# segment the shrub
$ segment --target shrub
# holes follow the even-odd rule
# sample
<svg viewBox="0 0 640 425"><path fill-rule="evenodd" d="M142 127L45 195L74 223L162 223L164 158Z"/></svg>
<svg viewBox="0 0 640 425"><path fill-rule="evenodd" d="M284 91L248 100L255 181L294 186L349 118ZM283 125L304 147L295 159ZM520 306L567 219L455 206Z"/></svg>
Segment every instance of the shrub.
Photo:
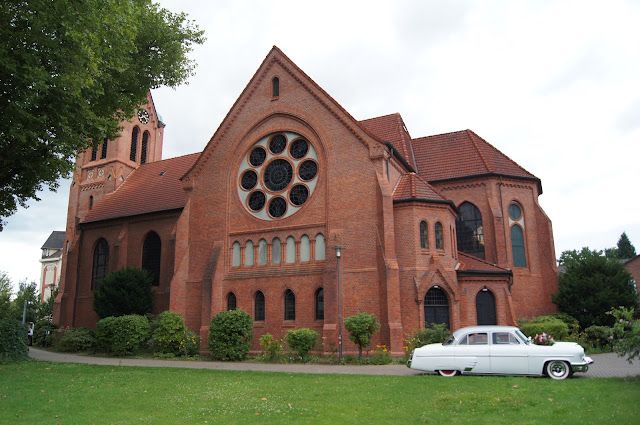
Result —
<svg viewBox="0 0 640 425"><path fill-rule="evenodd" d="M626 356L629 362L636 358L640 358L640 320L634 320L632 308L626 308L620 307L615 308L608 312L613 318L615 322L613 329L614 342L613 345L614 350L621 356Z"/></svg>
<svg viewBox="0 0 640 425"><path fill-rule="evenodd" d="M319 335L317 331L307 328L301 328L297 329L289 330L285 336L285 339L290 350L294 352L298 358L304 361L308 360L308 354L315 345Z"/></svg>
<svg viewBox="0 0 640 425"><path fill-rule="evenodd" d="M125 355L137 353L149 339L150 335L150 324L146 317L138 315L124 315L126 316L108 317L99 321L97 324L96 332L97 346L103 351L117 355Z"/></svg>
<svg viewBox="0 0 640 425"><path fill-rule="evenodd" d="M75 352L92 351L95 347L96 343L96 339L94 331L86 328L69 328L56 332L54 343L54 347L57 351L66 352Z"/></svg>
<svg viewBox="0 0 640 425"><path fill-rule="evenodd" d="M236 308L236 310L226 311L220 312L212 319L210 324L208 344L211 355L215 360L233 361L237 361L245 359L248 353L252 336L252 318L245 312Z"/></svg>
<svg viewBox="0 0 640 425"><path fill-rule="evenodd" d="M102 318L135 314L136 315L144 315L152 311L152 298L151 287L153 278L147 271L131 268L125 268L111 273L105 277L101 284L94 292L94 308L99 317Z"/></svg>
<svg viewBox="0 0 640 425"><path fill-rule="evenodd" d="M53 336L56 328L50 320L46 318L38 320L35 324L33 338L33 344L37 346L44 347L48 347L52 345Z"/></svg>
<svg viewBox="0 0 640 425"><path fill-rule="evenodd" d="M153 324L153 329L151 343L155 353L169 354L173 354L178 356L193 355L197 354L199 338L189 329L185 325L183 317L176 313L169 311L165 311L159 315Z"/></svg>
<svg viewBox="0 0 640 425"><path fill-rule="evenodd" d="M430 344L437 343L443 343L449 338L451 334L445 324L430 324L424 328L417 331L405 341L407 354L419 347Z"/></svg>
<svg viewBox="0 0 640 425"><path fill-rule="evenodd" d="M389 353L386 345L382 344L381 345L377 345L373 354L369 360L369 364L378 365L383 365L391 363L392 359Z"/></svg>
<svg viewBox="0 0 640 425"><path fill-rule="evenodd" d="M27 340L27 328L18 321L10 318L0 318L0 362L15 361L26 359L28 351Z"/></svg>
<svg viewBox="0 0 640 425"><path fill-rule="evenodd" d="M344 323L345 327L349 333L349 339L358 346L359 353L359 357L361 357L363 348L369 346L373 334L379 329L380 325L376 317L371 314L363 312L346 318Z"/></svg>
<svg viewBox="0 0 640 425"><path fill-rule="evenodd" d="M584 335L589 345L599 348L605 348L610 346L613 338L613 329L609 327L603 326L599 326L595 325L589 327L584 330Z"/></svg>
<svg viewBox="0 0 640 425"><path fill-rule="evenodd" d="M259 343L263 350L263 356L264 360L271 361L277 361L281 359L283 351L282 341L274 338L270 333L266 333L260 337Z"/></svg>
<svg viewBox="0 0 640 425"><path fill-rule="evenodd" d="M530 320L520 320L520 328L525 335L532 337L536 335L545 333L551 336L555 340L563 340L569 335L569 326L563 321L553 316L540 316Z"/></svg>

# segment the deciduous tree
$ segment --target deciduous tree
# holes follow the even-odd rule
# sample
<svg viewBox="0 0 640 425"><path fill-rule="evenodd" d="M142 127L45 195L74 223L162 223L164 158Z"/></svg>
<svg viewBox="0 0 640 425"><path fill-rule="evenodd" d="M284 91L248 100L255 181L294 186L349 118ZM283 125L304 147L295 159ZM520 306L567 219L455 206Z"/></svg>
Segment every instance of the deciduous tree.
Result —
<svg viewBox="0 0 640 425"><path fill-rule="evenodd" d="M68 175L72 169L75 155L92 144L117 135L119 122L132 116L137 108L145 102L148 90L163 85L174 87L185 82L194 70L194 63L186 57L194 45L204 42L203 33L181 13L172 13L147 0L108 1L98 0L79 0L72 2L41 0L21 0L0 2L0 138L0 231L2 220L15 212L18 205L24 206L29 199L37 199L36 192L46 186L55 191L59 179Z"/></svg>

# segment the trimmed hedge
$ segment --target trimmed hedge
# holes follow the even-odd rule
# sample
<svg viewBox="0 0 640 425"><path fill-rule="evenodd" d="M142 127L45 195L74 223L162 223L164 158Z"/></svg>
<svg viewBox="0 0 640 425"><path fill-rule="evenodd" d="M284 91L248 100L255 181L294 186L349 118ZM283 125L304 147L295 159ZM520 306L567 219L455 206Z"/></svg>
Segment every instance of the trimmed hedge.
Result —
<svg viewBox="0 0 640 425"><path fill-rule="evenodd" d="M101 284L94 292L94 309L100 318L115 316L132 315L144 315L151 312L153 302L151 289L153 278L147 271L134 268L125 268L108 274L104 279Z"/></svg>
<svg viewBox="0 0 640 425"><path fill-rule="evenodd" d="M413 334L405 341L406 345L407 354L416 348L435 343L443 343L449 338L451 334L445 324L429 324L426 328L420 329Z"/></svg>
<svg viewBox="0 0 640 425"><path fill-rule="evenodd" d="M96 345L96 339L94 330L83 328L66 328L68 329L63 329L56 332L54 340L54 347L57 351L66 352L78 352L93 351Z"/></svg>
<svg viewBox="0 0 640 425"><path fill-rule="evenodd" d="M27 358L28 349L27 340L27 327L18 321L10 318L4 318L0 320L0 362L17 361L22 360Z"/></svg>
<svg viewBox="0 0 640 425"><path fill-rule="evenodd" d="M191 330L187 328L181 315L170 311L163 311L153 323L153 329L151 341L151 345L155 353L172 354L177 356L194 355L198 353L199 339Z"/></svg>
<svg viewBox="0 0 640 425"><path fill-rule="evenodd" d="M126 316L108 317L99 321L96 328L96 337L98 349L116 355L127 355L137 353L149 341L150 335L150 325L148 320L145 316L135 315L124 315Z"/></svg>
<svg viewBox="0 0 640 425"><path fill-rule="evenodd" d="M319 335L317 331L307 328L291 329L285 334L285 339L290 350L294 352L301 360L306 361L308 358L308 354L315 345Z"/></svg>
<svg viewBox="0 0 640 425"><path fill-rule="evenodd" d="M548 335L552 336L554 340L559 341L567 338L569 334L569 326L562 320L553 316L540 316L530 320L520 320L520 328L525 335L533 337L537 334L547 333Z"/></svg>
<svg viewBox="0 0 640 425"><path fill-rule="evenodd" d="M245 359L248 353L252 336L252 318L245 312L236 308L235 310L219 312L211 321L208 338L208 345L212 358L216 360L231 361L237 361Z"/></svg>

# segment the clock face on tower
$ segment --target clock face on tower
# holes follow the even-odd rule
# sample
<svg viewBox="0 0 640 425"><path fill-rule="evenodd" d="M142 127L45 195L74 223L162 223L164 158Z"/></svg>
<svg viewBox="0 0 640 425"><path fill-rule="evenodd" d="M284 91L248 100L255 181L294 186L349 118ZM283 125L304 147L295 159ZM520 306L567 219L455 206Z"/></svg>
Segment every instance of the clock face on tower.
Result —
<svg viewBox="0 0 640 425"><path fill-rule="evenodd" d="M139 121L143 124L147 124L149 121L149 112L144 109L142 109L138 111L138 117Z"/></svg>

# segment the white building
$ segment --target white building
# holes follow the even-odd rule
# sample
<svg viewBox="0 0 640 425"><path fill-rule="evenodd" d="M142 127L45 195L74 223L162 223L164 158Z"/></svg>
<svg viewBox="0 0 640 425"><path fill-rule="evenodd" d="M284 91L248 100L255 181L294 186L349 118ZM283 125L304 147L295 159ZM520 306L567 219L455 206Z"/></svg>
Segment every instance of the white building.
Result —
<svg viewBox="0 0 640 425"><path fill-rule="evenodd" d="M65 237L65 231L53 231L48 238L42 247L41 267L40 297L42 302L46 301L50 297L52 293L59 284L62 264L63 248Z"/></svg>

